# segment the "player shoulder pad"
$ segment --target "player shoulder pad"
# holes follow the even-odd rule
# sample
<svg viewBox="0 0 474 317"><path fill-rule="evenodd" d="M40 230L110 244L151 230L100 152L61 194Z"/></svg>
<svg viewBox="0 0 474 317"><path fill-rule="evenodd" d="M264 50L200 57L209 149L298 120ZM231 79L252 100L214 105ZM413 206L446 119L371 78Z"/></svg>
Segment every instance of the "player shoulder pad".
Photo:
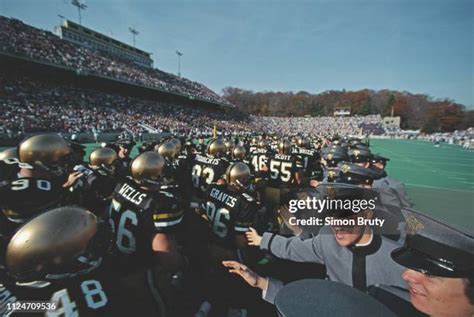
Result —
<svg viewBox="0 0 474 317"><path fill-rule="evenodd" d="M93 173L93 171L87 167L83 165L77 165L72 169L76 172L79 172L85 175L86 176L88 176Z"/></svg>

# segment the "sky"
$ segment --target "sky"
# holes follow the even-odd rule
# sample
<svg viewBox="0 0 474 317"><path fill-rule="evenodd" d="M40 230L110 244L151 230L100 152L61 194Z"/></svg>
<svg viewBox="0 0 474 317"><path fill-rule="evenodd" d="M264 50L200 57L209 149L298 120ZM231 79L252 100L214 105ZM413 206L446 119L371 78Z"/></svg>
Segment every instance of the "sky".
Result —
<svg viewBox="0 0 474 317"><path fill-rule="evenodd" d="M176 49L183 53L181 60L181 76L203 83L218 93L228 86L257 91L303 91L318 93L328 90L390 89L431 95L435 99L448 98L474 109L474 0L338 0L314 1L292 0L238 0L186 0L84 0L87 7L82 18L82 24L131 45L132 37L127 28L134 26L140 33L137 37L137 47L153 53L156 68L177 74L178 68ZM78 20L77 9L70 4L71 0L0 0L0 15L18 18L31 25L52 31L60 21L59 14L74 21Z"/></svg>

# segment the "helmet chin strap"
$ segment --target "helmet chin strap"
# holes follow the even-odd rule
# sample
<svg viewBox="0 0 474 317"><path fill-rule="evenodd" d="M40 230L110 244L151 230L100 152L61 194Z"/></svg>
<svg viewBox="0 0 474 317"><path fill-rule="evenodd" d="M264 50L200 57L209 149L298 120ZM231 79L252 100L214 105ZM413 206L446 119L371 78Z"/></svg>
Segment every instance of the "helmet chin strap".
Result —
<svg viewBox="0 0 474 317"><path fill-rule="evenodd" d="M238 179L235 181L238 186L244 189L248 189L249 187L249 185L246 185L242 184Z"/></svg>
<svg viewBox="0 0 474 317"><path fill-rule="evenodd" d="M55 176L59 176L63 174L65 172L59 165L55 166L57 168L53 168L39 161L35 161L34 165Z"/></svg>

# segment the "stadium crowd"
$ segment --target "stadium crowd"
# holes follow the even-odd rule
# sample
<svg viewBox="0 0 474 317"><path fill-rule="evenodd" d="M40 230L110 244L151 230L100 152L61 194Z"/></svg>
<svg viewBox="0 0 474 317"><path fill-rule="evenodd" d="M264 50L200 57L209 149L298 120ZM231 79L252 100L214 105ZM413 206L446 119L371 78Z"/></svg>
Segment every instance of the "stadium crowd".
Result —
<svg viewBox="0 0 474 317"><path fill-rule="evenodd" d="M215 109L211 111L200 107L192 107L175 104L170 104L138 98L106 93L65 84L60 85L41 82L26 78L14 79L0 76L0 108L3 114L3 120L0 125L4 133L58 132L73 133L84 132L88 133L123 132L139 133L145 124L158 132L173 132L207 134L216 126L221 132L234 134L249 131L260 131L270 133L287 134L291 129L292 133L319 134L330 130L329 127L339 127L333 133L338 134L383 134L384 126L380 116L353 117L345 118L324 117L304 118L250 117L233 109L225 110Z"/></svg>
<svg viewBox="0 0 474 317"><path fill-rule="evenodd" d="M0 16L0 51L18 56L22 56L72 69L81 74L94 74L136 84L180 94L210 102L230 105L227 101L202 84L155 69L143 67L132 62L100 51L84 47L61 39L49 31L41 30L28 25L19 20Z"/></svg>
<svg viewBox="0 0 474 317"><path fill-rule="evenodd" d="M126 131L136 133L140 131L143 124L150 126L160 132L166 131L187 133L196 129L203 130L212 130L214 125L223 129L244 130L248 125L246 116L232 110L228 112L216 110L211 112L199 107L190 107L153 101L107 93L65 85L59 86L26 79L10 80L0 76L0 107L2 111L3 117L0 127L5 133L24 132L48 132L52 131L70 133L84 132L93 133Z"/></svg>
<svg viewBox="0 0 474 317"><path fill-rule="evenodd" d="M253 117L265 131L286 135L293 133L306 134L324 134L332 130L334 134L343 135L371 134L380 135L385 132L385 127L380 115L368 115L370 116L338 117Z"/></svg>

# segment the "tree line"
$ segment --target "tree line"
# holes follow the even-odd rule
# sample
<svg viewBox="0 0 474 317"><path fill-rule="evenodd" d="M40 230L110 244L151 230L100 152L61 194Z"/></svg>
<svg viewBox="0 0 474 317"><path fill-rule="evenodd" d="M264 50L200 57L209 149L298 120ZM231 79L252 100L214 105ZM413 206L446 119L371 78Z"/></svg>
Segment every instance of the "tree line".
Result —
<svg viewBox="0 0 474 317"><path fill-rule="evenodd" d="M394 116L401 116L401 129L420 129L424 132L430 133L435 132L447 132L474 127L474 110L467 110L465 106L448 99L439 100L425 94L414 94L405 91L383 90L376 91L367 89L356 91L343 91L329 90L315 95L305 91L295 92L274 92L270 91L258 92L232 87L225 87L222 94L227 100L236 105L239 110L245 113L260 116L332 116L335 108L350 107L352 115L360 115L379 114L383 117L390 116L392 111Z"/></svg>

